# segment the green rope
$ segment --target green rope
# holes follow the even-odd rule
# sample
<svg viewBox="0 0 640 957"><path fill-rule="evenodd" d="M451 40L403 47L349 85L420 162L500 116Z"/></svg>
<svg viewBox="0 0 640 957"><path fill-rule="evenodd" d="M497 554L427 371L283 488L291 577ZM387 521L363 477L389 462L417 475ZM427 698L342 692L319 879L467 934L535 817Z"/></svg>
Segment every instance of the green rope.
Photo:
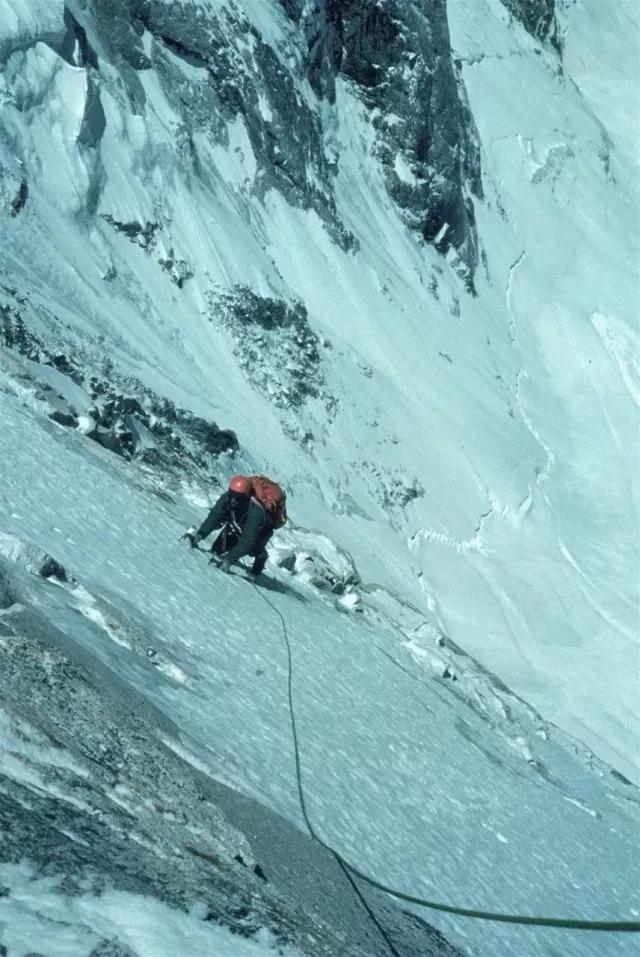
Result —
<svg viewBox="0 0 640 957"><path fill-rule="evenodd" d="M387 886L370 877L351 864L321 838L315 831L308 815L302 782L300 752L293 701L293 671L291 646L284 618L276 605L252 582L258 594L273 609L280 619L287 648L288 660L288 692L294 748L298 794L303 817L312 838L333 855L339 864L370 886L397 899L447 913L483 920L523 925L594 931L623 932L640 932L640 921L633 922L615 921L598 921L515 915L498 912L486 911L444 904L401 892ZM397 954L385 933L365 903L370 914L383 935L393 953Z"/></svg>

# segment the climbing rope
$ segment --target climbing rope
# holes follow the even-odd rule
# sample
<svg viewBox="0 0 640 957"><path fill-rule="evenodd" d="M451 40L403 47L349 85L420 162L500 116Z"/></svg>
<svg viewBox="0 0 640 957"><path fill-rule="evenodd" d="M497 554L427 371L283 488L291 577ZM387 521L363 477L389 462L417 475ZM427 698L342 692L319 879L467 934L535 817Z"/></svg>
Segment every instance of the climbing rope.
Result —
<svg viewBox="0 0 640 957"><path fill-rule="evenodd" d="M308 814L302 782L300 752L293 700L293 670L292 651L285 620L279 609L260 589L256 584L252 583L255 590L279 617L287 649L288 663L288 694L294 749L298 795L304 821L312 838L333 855L344 871L354 875L370 886L397 899L447 913L483 920L513 924L593 931L626 932L640 932L640 922L600 921L517 915L479 910L436 902L398 891L368 876L348 862L316 833ZM351 882L361 901L387 943L394 957L398 957L396 950L352 880Z"/></svg>
<svg viewBox="0 0 640 957"><path fill-rule="evenodd" d="M400 955L394 946L385 930L378 920L375 914L364 897L349 871L348 865L344 862L336 852L332 851L334 857L363 907L385 941L393 957L400 957Z"/></svg>
<svg viewBox="0 0 640 957"><path fill-rule="evenodd" d="M314 830L307 811L301 777L300 751L293 702L293 675L292 652L285 621L280 611L259 588L256 584L252 583L256 591L277 614L281 622L286 644L288 660L288 696L292 730L297 781L299 800L304 820L310 835L316 842L332 854L348 880L365 910L385 941L393 957L401 957L373 912L349 872L351 867L336 851L325 843Z"/></svg>

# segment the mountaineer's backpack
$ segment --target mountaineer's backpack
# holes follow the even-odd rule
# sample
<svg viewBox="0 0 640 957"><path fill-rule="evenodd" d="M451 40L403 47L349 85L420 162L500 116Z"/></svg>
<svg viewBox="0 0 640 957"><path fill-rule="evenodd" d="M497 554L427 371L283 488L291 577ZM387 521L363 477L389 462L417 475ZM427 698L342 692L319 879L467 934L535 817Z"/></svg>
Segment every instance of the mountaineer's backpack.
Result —
<svg viewBox="0 0 640 957"><path fill-rule="evenodd" d="M280 485L263 475L250 476L253 490L253 497L262 505L270 519L274 528L281 528L287 520L286 503L286 494Z"/></svg>

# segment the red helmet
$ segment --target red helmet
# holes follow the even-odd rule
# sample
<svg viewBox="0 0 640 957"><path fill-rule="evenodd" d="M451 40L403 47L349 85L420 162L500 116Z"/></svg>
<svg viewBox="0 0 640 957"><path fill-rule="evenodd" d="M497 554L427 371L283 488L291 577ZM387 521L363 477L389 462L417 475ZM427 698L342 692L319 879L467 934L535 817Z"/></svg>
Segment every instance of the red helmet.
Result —
<svg viewBox="0 0 640 957"><path fill-rule="evenodd" d="M229 482L229 491L242 495L249 496L252 494L252 483L250 479L242 475L236 475L231 478Z"/></svg>

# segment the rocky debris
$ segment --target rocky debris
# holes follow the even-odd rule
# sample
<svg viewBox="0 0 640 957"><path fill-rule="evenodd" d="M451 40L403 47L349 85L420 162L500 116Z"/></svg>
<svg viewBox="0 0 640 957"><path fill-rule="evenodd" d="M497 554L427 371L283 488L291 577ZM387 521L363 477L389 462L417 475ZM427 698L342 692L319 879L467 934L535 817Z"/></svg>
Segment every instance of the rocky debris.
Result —
<svg viewBox="0 0 640 957"><path fill-rule="evenodd" d="M184 471L186 467L194 465L201 469L211 467L211 458L227 453L235 453L240 449L237 437L233 430L219 428L216 423L211 422L175 405L172 401L156 395L140 385L136 392L143 398L144 412L136 414L137 436L132 437L137 443L136 448L142 454L145 448L141 447L140 436L144 444L155 443L159 453L159 461L176 471ZM124 416L124 423L130 421L131 412ZM120 398L115 396L116 409L120 404Z"/></svg>
<svg viewBox="0 0 640 957"><path fill-rule="evenodd" d="M287 526L285 530L281 531L269 546L275 565L286 570L292 575L333 599L337 608L342 611L362 612L363 608L358 588L361 580L352 557L349 553L337 546L328 537L299 528Z"/></svg>
<svg viewBox="0 0 640 957"><path fill-rule="evenodd" d="M409 479L403 476L400 481L395 481L391 488L387 485L383 488L382 500L383 507L392 510L402 510L411 502L419 498L424 496L425 492L424 488L417 478Z"/></svg>
<svg viewBox="0 0 640 957"><path fill-rule="evenodd" d="M0 215L7 213L14 218L19 215L26 206L29 196L29 185L24 164L20 161L11 160L3 155L0 164Z"/></svg>
<svg viewBox="0 0 640 957"><path fill-rule="evenodd" d="M147 252L154 250L158 245L158 232L162 229L163 223L152 220L143 223L136 221L125 222L117 220L110 214L103 214L102 218L108 223ZM171 281L181 289L187 280L194 276L194 271L185 260L177 257L172 246L169 247L165 255L160 254L157 260L159 265L169 276Z"/></svg>
<svg viewBox="0 0 640 957"><path fill-rule="evenodd" d="M405 510L414 500L424 496L425 490L418 477L407 475L402 469L385 467L382 463L362 459L354 462L353 466L360 476L360 481L366 486L369 497L379 505L393 526L399 524L405 519ZM353 507L353 501L348 494L340 496L344 499L344 511L350 511Z"/></svg>
<svg viewBox="0 0 640 957"><path fill-rule="evenodd" d="M13 305L0 306L0 340L7 348L0 356L0 384L35 409L63 426L78 430L106 449L127 459L135 458L171 474L199 471L210 473L220 455L237 453L239 445L236 433L178 407L169 400L159 396L132 377L119 376L108 362L100 375L87 375L84 371L82 357L52 350L26 329L16 297Z"/></svg>
<svg viewBox="0 0 640 957"><path fill-rule="evenodd" d="M123 378L122 387L129 389L128 394L112 386L113 376L109 382L93 375L89 381L90 393L99 411L99 420L95 429L86 434L125 457L140 458L149 463L180 472L195 464L199 468L211 468L211 459L224 453L233 453L239 450L238 438L232 430L218 428L216 424L178 407L170 400L157 395L135 380ZM101 429L107 431L111 437L105 436Z"/></svg>
<svg viewBox="0 0 640 957"><path fill-rule="evenodd" d="M124 943L115 939L102 939L91 951L88 957L137 957L136 953Z"/></svg>
<svg viewBox="0 0 640 957"><path fill-rule="evenodd" d="M250 287L236 286L229 290L215 290L209 294L210 320L224 326L230 333L234 342L234 354L253 387L280 408L299 409L309 398L321 398L328 407L332 403L326 391L321 366L321 349L319 337L311 329L306 308L300 301L288 304L281 300L259 296Z"/></svg>
<svg viewBox="0 0 640 957"><path fill-rule="evenodd" d="M154 247L156 243L156 234L160 227L160 223L151 220L143 223L136 221L132 221L126 222L117 220L110 214L103 214L102 218L119 232L121 232L131 240L139 245L146 250Z"/></svg>
<svg viewBox="0 0 640 957"><path fill-rule="evenodd" d="M159 265L166 271L174 284L181 288L188 279L193 277L194 273L185 260L179 258L175 256L173 248L170 247L165 258L159 258Z"/></svg>
<svg viewBox="0 0 640 957"><path fill-rule="evenodd" d="M334 101L336 76L349 78L370 112L372 125L378 134L376 152L384 167L388 192L403 211L406 223L450 260L471 291L478 260L478 245L472 197L482 198L479 140L462 81L452 59L445 0L433 0L429 5L413 0L329 0L325 3L306 3L302 0L279 0L290 18L296 23L307 38L306 68L308 79L318 96Z"/></svg>
<svg viewBox="0 0 640 957"><path fill-rule="evenodd" d="M509 11L525 28L532 36L541 41L549 41L558 53L562 53L562 46L559 28L555 13L555 0L502 0L503 4Z"/></svg>
<svg viewBox="0 0 640 957"><path fill-rule="evenodd" d="M70 579L64 567L48 553L37 546L23 541L15 536L0 532L0 555L28 573L43 578L54 578L60 582L68 582ZM6 590L6 578L1 581L0 596L0 607L8 607L16 601L15 596Z"/></svg>

